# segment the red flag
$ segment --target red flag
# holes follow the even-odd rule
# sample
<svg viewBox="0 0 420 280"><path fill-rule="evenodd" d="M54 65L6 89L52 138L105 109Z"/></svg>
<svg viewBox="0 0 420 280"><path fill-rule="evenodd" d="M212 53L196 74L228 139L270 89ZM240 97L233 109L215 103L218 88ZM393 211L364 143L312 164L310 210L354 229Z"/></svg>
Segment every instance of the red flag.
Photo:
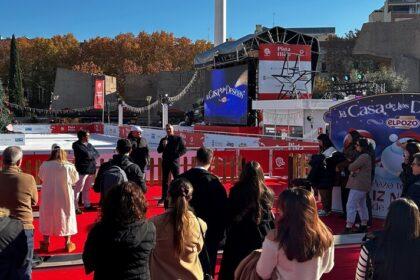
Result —
<svg viewBox="0 0 420 280"><path fill-rule="evenodd" d="M95 82L94 101L94 109L104 109L104 83L105 81L101 79L96 79Z"/></svg>

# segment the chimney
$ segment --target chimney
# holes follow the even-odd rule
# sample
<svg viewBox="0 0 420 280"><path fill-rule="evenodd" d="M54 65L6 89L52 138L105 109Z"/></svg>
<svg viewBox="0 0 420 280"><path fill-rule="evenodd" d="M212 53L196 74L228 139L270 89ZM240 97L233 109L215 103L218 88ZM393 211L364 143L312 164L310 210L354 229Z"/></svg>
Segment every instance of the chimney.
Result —
<svg viewBox="0 0 420 280"><path fill-rule="evenodd" d="M226 41L226 0L215 0L215 13L214 40L214 46L220 45Z"/></svg>

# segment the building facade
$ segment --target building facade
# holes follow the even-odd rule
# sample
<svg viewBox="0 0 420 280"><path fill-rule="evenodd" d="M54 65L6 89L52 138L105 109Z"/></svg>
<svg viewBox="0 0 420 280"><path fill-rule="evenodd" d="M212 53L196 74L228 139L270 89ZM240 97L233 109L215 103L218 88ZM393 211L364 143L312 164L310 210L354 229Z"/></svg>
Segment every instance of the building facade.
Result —
<svg viewBox="0 0 420 280"><path fill-rule="evenodd" d="M420 0L386 0L383 7L379 9L372 12L369 17L369 22L394 22L414 19L415 18L420 18Z"/></svg>

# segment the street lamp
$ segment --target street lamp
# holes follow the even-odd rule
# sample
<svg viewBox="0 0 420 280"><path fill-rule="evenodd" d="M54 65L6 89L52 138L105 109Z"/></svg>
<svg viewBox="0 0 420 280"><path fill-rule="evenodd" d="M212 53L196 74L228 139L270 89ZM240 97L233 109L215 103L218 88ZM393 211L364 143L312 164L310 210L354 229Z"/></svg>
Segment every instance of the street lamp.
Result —
<svg viewBox="0 0 420 280"><path fill-rule="evenodd" d="M147 124L149 128L150 126L150 103L152 99L152 96L146 96L146 100L148 104L148 120Z"/></svg>

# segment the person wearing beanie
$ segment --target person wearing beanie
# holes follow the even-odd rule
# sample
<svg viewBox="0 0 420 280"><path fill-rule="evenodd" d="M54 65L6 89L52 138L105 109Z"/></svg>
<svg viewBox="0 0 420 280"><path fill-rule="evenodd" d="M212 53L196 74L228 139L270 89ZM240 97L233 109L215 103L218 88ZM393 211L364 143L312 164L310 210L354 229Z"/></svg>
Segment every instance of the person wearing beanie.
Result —
<svg viewBox="0 0 420 280"><path fill-rule="evenodd" d="M130 154L131 159L140 167L143 173L145 172L145 169L147 165L149 165L150 160L149 149L147 141L142 135L143 129L139 126L132 126L131 132L129 134L127 138L131 142L132 146L132 150Z"/></svg>

